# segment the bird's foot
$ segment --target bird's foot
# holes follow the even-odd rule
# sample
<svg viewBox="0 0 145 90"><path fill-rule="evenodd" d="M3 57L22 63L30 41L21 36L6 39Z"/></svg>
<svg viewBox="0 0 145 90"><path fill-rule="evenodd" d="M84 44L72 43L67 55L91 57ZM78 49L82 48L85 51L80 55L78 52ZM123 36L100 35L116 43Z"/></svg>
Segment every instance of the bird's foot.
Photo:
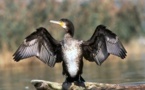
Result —
<svg viewBox="0 0 145 90"><path fill-rule="evenodd" d="M78 81L74 82L74 84L80 87L82 87L86 88L85 84L83 83L85 82L76 82Z"/></svg>
<svg viewBox="0 0 145 90"><path fill-rule="evenodd" d="M78 81L74 82L75 85L83 87L86 87L84 83L85 81L80 75Z"/></svg>
<svg viewBox="0 0 145 90"><path fill-rule="evenodd" d="M70 82L65 82L67 81L63 82L62 86L62 90L69 90L70 87L72 83Z"/></svg>

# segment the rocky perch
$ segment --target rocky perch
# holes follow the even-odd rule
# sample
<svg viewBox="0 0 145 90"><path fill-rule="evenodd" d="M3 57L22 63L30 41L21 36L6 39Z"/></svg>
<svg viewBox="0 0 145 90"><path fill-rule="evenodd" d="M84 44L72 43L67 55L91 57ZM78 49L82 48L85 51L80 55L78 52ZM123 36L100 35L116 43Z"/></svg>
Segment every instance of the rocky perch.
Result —
<svg viewBox="0 0 145 90"><path fill-rule="evenodd" d="M86 88L80 87L73 84L72 85L70 88L70 90L145 90L145 82L144 84L140 83L136 83L124 84L111 84L101 83L89 82L85 82ZM31 82L34 86L36 89L37 90L61 90L62 88L62 83L53 82L42 80L32 80Z"/></svg>

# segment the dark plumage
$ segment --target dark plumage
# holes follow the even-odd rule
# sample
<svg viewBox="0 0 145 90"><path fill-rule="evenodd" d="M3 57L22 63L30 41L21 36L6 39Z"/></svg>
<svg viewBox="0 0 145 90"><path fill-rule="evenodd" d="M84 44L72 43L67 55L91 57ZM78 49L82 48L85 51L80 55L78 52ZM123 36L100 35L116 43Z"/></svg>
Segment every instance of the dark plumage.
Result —
<svg viewBox="0 0 145 90"><path fill-rule="evenodd" d="M116 55L117 56L121 58L122 59L124 59L126 55L127 52L126 51L122 44L118 38L116 34L107 29L106 28L105 26L101 25L99 25L96 29L94 33L91 38L87 41L86 41L82 44L83 46L83 50L84 54L83 55L85 58L86 59L90 61L94 61L99 65L101 65L107 58L110 54Z"/></svg>
<svg viewBox="0 0 145 90"><path fill-rule="evenodd" d="M122 59L124 59L126 57L126 53L127 53L125 49L115 33L112 32L102 25L97 26L94 33L90 39L86 41L80 40L80 41L73 38L74 32L74 27L72 23L72 22L67 19L62 19L59 21L51 21L49 22L55 23L61 25L64 29L66 33L65 32L64 38L62 41L58 41L54 39L46 29L42 27L39 28L34 32L27 37L25 39L23 42L14 54L14 60L17 61L34 56L35 56L42 61L52 67L57 63L62 61L63 62L62 67L63 65L63 75L66 75L66 80L63 84L63 89L68 89L72 82L76 82L76 84L81 86L85 86L83 82L84 82L84 79L81 77L83 65L83 56L86 60L90 61L94 61L99 65L101 65L107 58L110 54L116 55Z"/></svg>
<svg viewBox="0 0 145 90"><path fill-rule="evenodd" d="M14 55L14 60L17 61L22 60L20 59L28 58L34 56L35 56L51 67L53 67L54 66L56 62L61 62L62 59L60 58L62 57L61 52L61 46L59 42L54 39L53 38L48 32L45 28L41 27L39 28L34 32L27 37L25 39L23 42L14 54L13 57Z"/></svg>

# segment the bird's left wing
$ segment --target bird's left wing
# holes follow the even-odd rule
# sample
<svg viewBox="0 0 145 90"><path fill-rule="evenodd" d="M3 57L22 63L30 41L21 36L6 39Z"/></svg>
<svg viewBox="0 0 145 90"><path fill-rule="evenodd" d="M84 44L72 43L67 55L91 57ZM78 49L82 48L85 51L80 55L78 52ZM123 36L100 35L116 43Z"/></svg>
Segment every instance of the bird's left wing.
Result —
<svg viewBox="0 0 145 90"><path fill-rule="evenodd" d="M96 29L94 33L91 38L87 41L84 41L82 45L83 47L83 55L85 58L86 59L90 61L94 61L99 65L101 65L107 58L110 54L116 55L117 56L123 59L125 58L127 52L126 51L122 44L118 38L116 34L107 29L105 26L101 25L99 25Z"/></svg>
<svg viewBox="0 0 145 90"><path fill-rule="evenodd" d="M45 28L41 27L39 28L34 32L28 36L27 36L23 42L19 47L16 52L15 52L13 56L14 56L14 60L17 61L34 56L35 56L41 60L43 62L47 64L51 67L53 67L54 66L56 62L61 62L62 60L61 54L61 50L59 41L56 41Z"/></svg>

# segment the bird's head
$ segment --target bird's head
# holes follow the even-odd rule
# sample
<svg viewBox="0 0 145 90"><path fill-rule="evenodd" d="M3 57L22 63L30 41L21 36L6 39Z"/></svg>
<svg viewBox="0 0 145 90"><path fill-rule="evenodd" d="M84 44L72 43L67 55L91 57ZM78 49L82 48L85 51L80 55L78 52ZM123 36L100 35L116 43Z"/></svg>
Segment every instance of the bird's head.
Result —
<svg viewBox="0 0 145 90"><path fill-rule="evenodd" d="M60 21L50 20L51 23L54 23L60 25L63 29L64 27L64 31L65 29L66 33L69 33L72 37L74 34L74 28L73 24L70 20L66 19L63 18L63 19L58 20Z"/></svg>

